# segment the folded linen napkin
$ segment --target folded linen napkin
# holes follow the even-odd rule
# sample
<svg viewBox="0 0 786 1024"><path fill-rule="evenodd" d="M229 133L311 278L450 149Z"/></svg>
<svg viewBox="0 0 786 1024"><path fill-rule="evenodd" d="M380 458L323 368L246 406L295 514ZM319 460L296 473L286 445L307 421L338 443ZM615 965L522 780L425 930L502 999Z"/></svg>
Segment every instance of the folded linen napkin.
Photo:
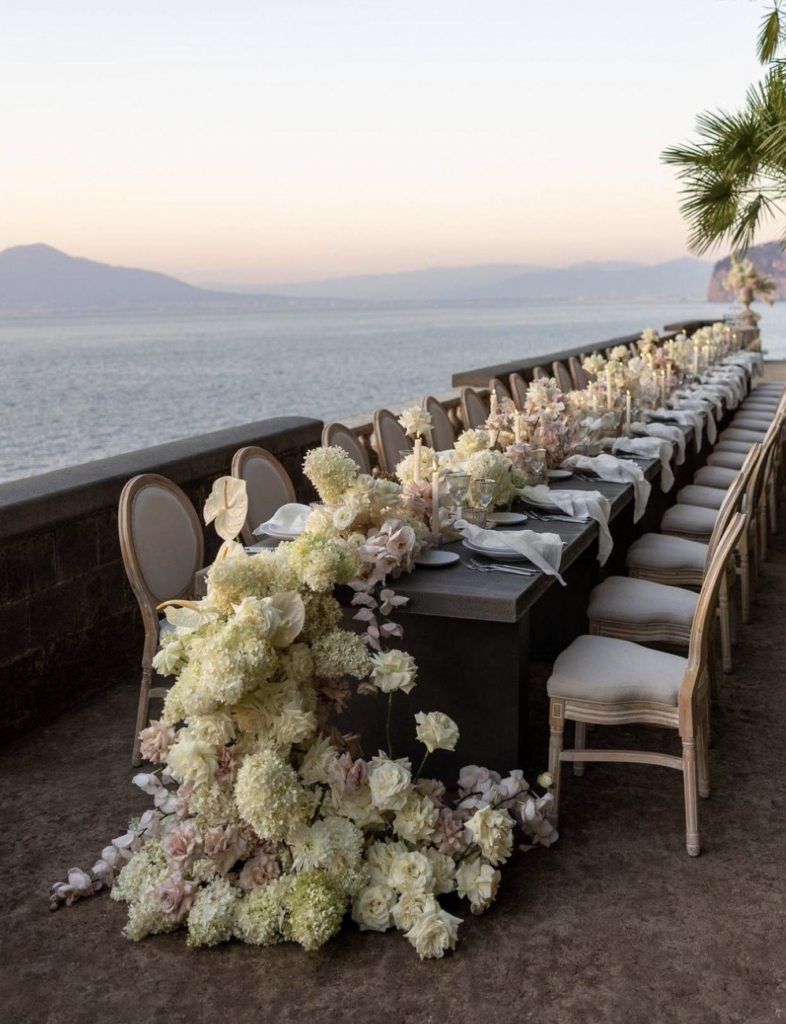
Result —
<svg viewBox="0 0 786 1024"><path fill-rule="evenodd" d="M296 503L287 503L279 508L275 514L265 523L253 530L254 535L263 535L267 532L265 527L272 526L276 531L283 533L302 533L305 527L305 523L312 510L309 506Z"/></svg>
<svg viewBox="0 0 786 1024"><path fill-rule="evenodd" d="M634 485L634 522L638 521L644 513L651 493L651 484L645 477L641 467L634 462L608 454L601 454L594 457L575 455L567 459L563 464L592 472L605 481Z"/></svg>
<svg viewBox="0 0 786 1024"><path fill-rule="evenodd" d="M671 421L693 427L697 447L697 451L701 449L703 442L703 430L704 416L696 410L673 410L660 408L646 413L644 418L649 421Z"/></svg>
<svg viewBox="0 0 786 1024"><path fill-rule="evenodd" d="M681 466L685 461L686 437L681 427L657 422L652 422L646 424L634 423L632 427L634 433L640 436L647 436L665 439L673 442L677 445L676 464Z"/></svg>
<svg viewBox="0 0 786 1024"><path fill-rule="evenodd" d="M714 444L717 439L717 430L715 418L712 414L713 410L713 403L699 399L682 400L678 399L675 403L675 408L679 410L698 411L702 416L702 422L706 420L707 436L710 444Z"/></svg>
<svg viewBox="0 0 786 1024"><path fill-rule="evenodd" d="M729 387L724 385L706 384L691 390L678 390L672 393L672 404L677 408L691 408L691 405L683 406L683 402L700 402L705 408L714 410L716 420L720 420L723 416L724 400L728 404L734 402L734 391Z"/></svg>
<svg viewBox="0 0 786 1024"><path fill-rule="evenodd" d="M523 555L543 572L554 577L564 586L564 581L559 573L562 554L562 541L560 535L555 533L538 533L532 530L512 531L493 531L479 527L460 518L454 524L457 531L479 548L487 547L492 548L509 547L512 551Z"/></svg>
<svg viewBox="0 0 786 1024"><path fill-rule="evenodd" d="M613 547L613 542L608 525L611 506L609 500L598 491L587 491L564 489L551 489L547 485L541 484L534 487L526 487L519 490L518 494L523 498L538 504L552 504L558 510L569 516L579 518L591 518L599 523L599 552L598 559L601 565L605 564Z"/></svg>
<svg viewBox="0 0 786 1024"><path fill-rule="evenodd" d="M623 437L615 439L612 448L612 452L630 453L661 460L661 488L663 492L670 491L674 484L674 476L671 466L671 460L674 453L674 445L672 441L653 437L644 437L634 438Z"/></svg>
<svg viewBox="0 0 786 1024"><path fill-rule="evenodd" d="M740 367L735 367L728 372L729 368L716 369L699 377L703 388L723 388L730 397L728 401L731 408L736 408L744 398L747 391L748 383L747 374Z"/></svg>
<svg viewBox="0 0 786 1024"><path fill-rule="evenodd" d="M697 394L706 397L714 396L718 399L720 408L716 405L716 419L722 419L724 403L730 409L737 408L741 400L738 390L724 377L713 377L698 389Z"/></svg>

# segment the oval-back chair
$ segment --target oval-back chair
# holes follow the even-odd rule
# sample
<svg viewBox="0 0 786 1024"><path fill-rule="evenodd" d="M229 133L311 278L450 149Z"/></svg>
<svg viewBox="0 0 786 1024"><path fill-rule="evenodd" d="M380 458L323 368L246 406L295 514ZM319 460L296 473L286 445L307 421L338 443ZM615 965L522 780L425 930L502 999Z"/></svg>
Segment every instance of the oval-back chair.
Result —
<svg viewBox="0 0 786 1024"><path fill-rule="evenodd" d="M475 429L484 425L488 417L488 409L485 401L477 391L471 387L466 386L461 389L461 404L462 418L465 429Z"/></svg>
<svg viewBox="0 0 786 1024"><path fill-rule="evenodd" d="M133 478L124 486L119 503L119 535L121 552L128 579L140 607L145 633L142 661L142 676L131 763L137 767L141 762L139 733L146 727L151 699L165 696L165 687L153 689L153 659L159 648L160 635L168 626L160 621L157 606L163 601L173 599L189 599L194 596L196 572L202 568L204 559L204 534L198 515L185 493L171 481L157 474L143 474Z"/></svg>
<svg viewBox="0 0 786 1024"><path fill-rule="evenodd" d="M441 402L433 396L426 396L421 403L423 407L431 416L433 425L427 438L428 445L436 451L445 451L453 448L455 441L455 430L445 409Z"/></svg>
<svg viewBox="0 0 786 1024"><path fill-rule="evenodd" d="M275 456L260 447L248 446L237 451L232 459L231 476L245 481L248 499L248 512L242 530L243 541L248 545L257 544L257 539L253 532L256 527L270 519L280 507L296 500L295 490L287 471Z"/></svg>
<svg viewBox="0 0 786 1024"><path fill-rule="evenodd" d="M523 410L526 400L526 396L528 383L521 374L515 372L510 374L509 379L511 395L516 406L519 410Z"/></svg>
<svg viewBox="0 0 786 1024"><path fill-rule="evenodd" d="M504 383L499 378L491 378L489 382L489 392L492 393L492 392L496 393L497 399L501 409L505 400L512 401L511 393Z"/></svg>
<svg viewBox="0 0 786 1024"><path fill-rule="evenodd" d="M573 388L573 384L571 375L564 363L560 361L556 361L552 364L553 374L559 387L564 392L570 392Z"/></svg>
<svg viewBox="0 0 786 1024"><path fill-rule="evenodd" d="M413 447L411 440L392 412L386 409L379 409L374 414L374 428L375 444L381 469L386 472L393 473L401 458L400 453Z"/></svg>
<svg viewBox="0 0 786 1024"><path fill-rule="evenodd" d="M325 425L322 435L322 445L327 447L334 446L341 447L358 465L362 473L370 474L371 470L369 455L365 447L357 435L352 430L340 423L335 422Z"/></svg>
<svg viewBox="0 0 786 1024"><path fill-rule="evenodd" d="M589 378L582 365L581 359L574 357L570 357L568 363L569 368L574 388L578 390L582 390L586 388L589 382Z"/></svg>

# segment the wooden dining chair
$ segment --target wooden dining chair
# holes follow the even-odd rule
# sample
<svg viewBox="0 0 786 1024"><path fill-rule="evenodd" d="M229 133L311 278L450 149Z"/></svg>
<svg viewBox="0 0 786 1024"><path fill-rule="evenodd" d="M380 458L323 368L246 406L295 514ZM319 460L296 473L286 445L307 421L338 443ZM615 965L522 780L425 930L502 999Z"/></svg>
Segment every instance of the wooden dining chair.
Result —
<svg viewBox="0 0 786 1024"><path fill-rule="evenodd" d="M544 366L538 365L533 370L533 381L541 378L549 378L552 376L549 372Z"/></svg>
<svg viewBox="0 0 786 1024"><path fill-rule="evenodd" d="M555 361L552 365L553 375L556 380L560 390L566 393L573 389L573 384L571 375L564 363L560 361Z"/></svg>
<svg viewBox="0 0 786 1024"><path fill-rule="evenodd" d="M577 390L582 390L586 388L589 383L589 377L583 367L581 360L575 357L570 357L568 361L569 370L573 384L573 388Z"/></svg>
<svg viewBox="0 0 786 1024"><path fill-rule="evenodd" d="M709 797L710 787L708 747L709 725L709 671L711 644L720 583L727 564L745 527L745 515L735 514L708 567L693 617L687 658L643 647L628 641L598 636L580 636L557 659L547 686L550 702L549 770L554 780L554 799L550 815L553 825L558 824L563 763L620 762L662 765L683 773L687 852L691 857L700 854L697 796ZM586 748L586 725L651 725L676 730L683 746L681 756L654 751ZM564 748L565 722L576 722L575 748Z"/></svg>
<svg viewBox="0 0 786 1024"><path fill-rule="evenodd" d="M325 425L322 434L322 446L327 447L337 446L342 448L357 464L361 472L367 474L371 474L371 466L368 452L357 434L349 428L338 422L334 422Z"/></svg>
<svg viewBox="0 0 786 1024"><path fill-rule="evenodd" d="M460 401L461 405L462 419L465 429L475 429L484 426L489 415L488 408L484 399L476 390L471 387L466 386L461 388L461 396Z"/></svg>
<svg viewBox="0 0 786 1024"><path fill-rule="evenodd" d="M397 417L387 409L379 409L374 414L374 429L375 445L381 469L385 472L392 473L401 460L400 452L412 449L412 441L398 421Z"/></svg>
<svg viewBox="0 0 786 1024"><path fill-rule="evenodd" d="M527 395L528 383L521 374L515 372L510 374L509 378L510 390L512 398L517 409L523 410L527 399Z"/></svg>
<svg viewBox="0 0 786 1024"><path fill-rule="evenodd" d="M132 754L132 766L141 764L139 733L147 726L150 700L165 696L166 687L153 688L153 659L160 647L160 638L169 628L167 621L159 618L157 607L164 600L193 598L196 572L204 566L204 534L198 515L185 493L171 481L156 474L143 474L129 480L121 494L118 511L120 548L127 576L140 608L145 632L142 659L142 676Z"/></svg>
<svg viewBox="0 0 786 1024"><path fill-rule="evenodd" d="M433 426L426 436L426 443L436 451L447 451L454 447L456 437L453 425L442 403L433 396L425 396L420 404L430 414Z"/></svg>
<svg viewBox="0 0 786 1024"><path fill-rule="evenodd" d="M589 631L591 635L608 636L640 643L687 647L697 598L693 590L702 586L708 566L732 518L740 511L751 474L759 454L756 450L749 458L749 466L741 473L725 494L708 544L657 534L645 535L632 546L628 554L629 575L609 577L592 590L588 607ZM735 565L732 557L722 580L719 595L719 611L723 668L726 673L732 672L732 624L730 594L735 578Z"/></svg>
<svg viewBox="0 0 786 1024"><path fill-rule="evenodd" d="M271 518L282 505L296 501L295 490L287 471L275 456L260 447L248 446L237 451L232 459L231 470L232 477L245 480L248 500L248 510L242 533L244 544L251 545L258 543L258 539L253 532L257 527Z"/></svg>

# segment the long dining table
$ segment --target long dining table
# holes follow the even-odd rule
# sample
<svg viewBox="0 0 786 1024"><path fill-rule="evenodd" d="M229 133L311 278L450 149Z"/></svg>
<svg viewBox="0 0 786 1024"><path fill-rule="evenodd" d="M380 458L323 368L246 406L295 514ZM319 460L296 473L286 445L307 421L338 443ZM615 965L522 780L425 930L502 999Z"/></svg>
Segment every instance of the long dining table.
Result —
<svg viewBox="0 0 786 1024"><path fill-rule="evenodd" d="M407 756L417 765L423 752L415 737L415 713L441 710L456 721L461 731L456 753L436 751L429 760L429 775L455 780L456 765L478 764L502 772L534 765L533 751L546 737L546 722L531 721L530 662L551 661L588 627L586 612L592 588L609 575L625 573L625 557L630 544L644 532L657 532L663 512L676 500L677 491L691 480L712 449L705 432L699 449L692 426L681 426L686 438L685 461L678 467L672 459L675 482L665 494L660 485L660 460L637 461L653 487L643 517L633 523L634 489L630 484L576 478L552 483L551 487L598 491L610 501L609 525L615 546L603 567L598 562L598 523L530 520L515 528L560 534L564 544L560 570L565 586L545 573L529 576L477 571L469 565L470 554L460 541L443 547L458 554L460 560L445 568L421 567L389 583L396 593L410 600L394 617L405 633L399 644L416 658L419 670L418 683L410 694L396 693L391 729L394 756ZM332 723L343 733L360 733L367 757L386 747L387 703L378 698L356 696L349 709ZM346 628L360 628L353 619L352 590L339 586L336 595L344 607ZM205 569L197 575L197 593L205 593ZM718 430L727 424L731 410L725 409ZM525 505L513 508L526 514ZM535 739L534 726L543 734Z"/></svg>

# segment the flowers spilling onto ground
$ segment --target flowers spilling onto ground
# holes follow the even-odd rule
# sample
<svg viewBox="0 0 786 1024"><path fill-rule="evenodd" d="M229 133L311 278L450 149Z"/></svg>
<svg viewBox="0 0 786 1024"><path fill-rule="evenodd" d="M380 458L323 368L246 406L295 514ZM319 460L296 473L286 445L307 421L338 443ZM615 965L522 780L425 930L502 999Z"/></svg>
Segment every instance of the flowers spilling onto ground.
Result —
<svg viewBox="0 0 786 1024"><path fill-rule="evenodd" d="M438 958L455 947L462 919L453 912L465 901L474 915L484 912L497 896L503 866L513 853L517 830L527 848L550 845L557 837L546 816L552 798L547 777L531 788L518 770L505 777L476 765L462 768L452 800L442 782L423 773L432 752L460 750L460 726L438 709L419 710L414 721L420 764L394 753L389 740L396 693L411 694L421 682L414 657L389 643L402 637L394 613L407 602L389 587L387 577L408 568L420 542L417 516L408 510L403 487L363 476L337 449L320 449L308 455L305 468L325 503L309 520L308 531L296 541L250 556L238 544L211 566L206 597L199 602L169 602L165 612L174 630L165 634L154 664L159 674L173 677L161 718L142 730L141 749L151 768L132 779L153 804L104 848L90 872L74 868L52 888L52 906L67 905L105 888L129 909L124 934L132 941L184 928L190 946L213 946L233 939L261 946L293 941L309 951L325 944L350 918L364 931L400 930L421 958ZM375 696L387 718L387 743L374 756L365 755L358 736L342 732L334 723L350 702L353 682L361 694ZM238 528L239 498L227 490L210 507L225 536ZM341 628L342 610L333 594L336 584L350 583L361 634Z"/></svg>

